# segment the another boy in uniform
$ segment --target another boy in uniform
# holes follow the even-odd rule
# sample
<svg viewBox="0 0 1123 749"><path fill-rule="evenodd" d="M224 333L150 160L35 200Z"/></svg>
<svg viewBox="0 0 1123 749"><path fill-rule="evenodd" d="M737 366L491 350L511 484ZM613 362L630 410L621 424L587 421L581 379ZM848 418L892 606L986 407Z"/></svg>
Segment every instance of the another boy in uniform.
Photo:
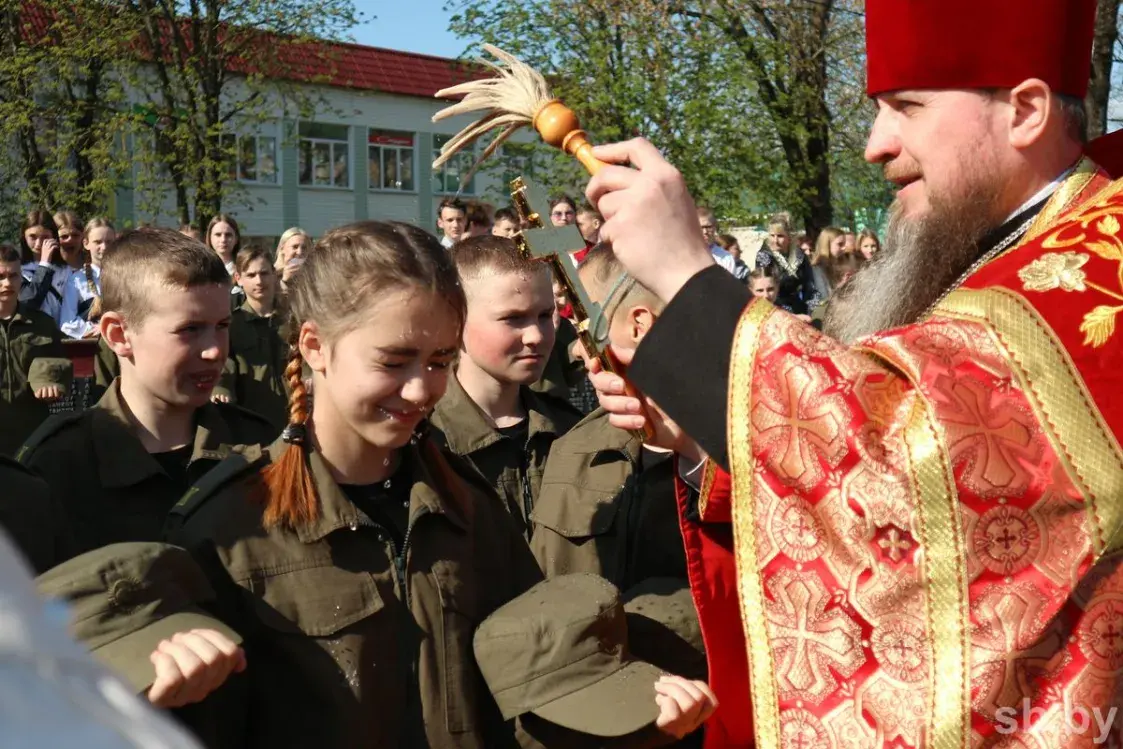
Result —
<svg viewBox="0 0 1123 749"><path fill-rule="evenodd" d="M532 550L547 577L578 572L602 575L624 591L653 576L687 580L685 553L680 531L674 484L675 463L671 453L643 446L636 437L609 424L607 412L599 408L554 444L545 468L538 502L532 516ZM609 247L600 244L587 255L578 272L591 298L605 308L609 342L617 359L626 366L664 306L653 294L627 277Z"/></svg>
<svg viewBox="0 0 1123 749"><path fill-rule="evenodd" d="M549 272L543 264L522 257L512 240L491 236L468 239L456 245L452 251L467 296L468 308L458 369L432 416L432 424L443 434L438 437L454 452L468 459L501 496L526 538L530 538L529 517L537 497L542 470L551 445L581 418L564 402L533 392L529 386L539 380L554 344L554 305Z"/></svg>
<svg viewBox="0 0 1123 749"><path fill-rule="evenodd" d="M18 303L22 280L19 252L11 246L0 246L0 455L13 455L25 439L49 417L48 404L62 397L68 392L72 375L72 367L63 350L61 330L47 314Z"/></svg>
<svg viewBox="0 0 1123 749"><path fill-rule="evenodd" d="M227 360L230 280L221 259L198 242L172 230L147 228L124 233L105 260L102 273L103 313L99 326L101 337L118 358L120 373L93 409L52 417L29 437L18 458L46 479L71 521L78 553L119 541L160 541L166 514L196 479L231 452L233 446L259 444L271 438L273 430L264 418L236 406L212 404L209 399Z"/></svg>

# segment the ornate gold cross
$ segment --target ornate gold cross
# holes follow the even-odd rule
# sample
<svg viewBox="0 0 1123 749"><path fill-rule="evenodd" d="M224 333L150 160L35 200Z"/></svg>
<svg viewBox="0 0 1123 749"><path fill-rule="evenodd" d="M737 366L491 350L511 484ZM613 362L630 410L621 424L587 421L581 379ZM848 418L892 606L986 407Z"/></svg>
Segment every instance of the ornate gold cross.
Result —
<svg viewBox="0 0 1123 749"><path fill-rule="evenodd" d="M532 209L532 205L543 205L547 202L540 189L519 177L511 182L513 204L521 219L527 226L516 235L515 240L521 253L526 257L549 262L555 279L563 286L567 300L573 308L575 326L581 342L587 352L600 360L602 367L610 372L614 369L607 353L606 335L599 341L592 328L591 320L599 318L603 311L598 303L592 301L582 283L572 253L585 248L585 242L575 225L557 227L544 223L540 214Z"/></svg>
<svg viewBox="0 0 1123 749"><path fill-rule="evenodd" d="M516 245L524 256L549 263L554 277L563 287L566 298L573 310L575 328L581 344L589 355L596 358L604 370L620 374L620 368L615 362L608 347L608 335L609 321L603 317L604 311L600 304L591 299L580 278L572 253L584 248L586 243L575 225L557 227L546 224L532 206L547 205L546 195L538 188L519 176L510 183L513 204L521 220L527 226L515 236ZM649 435L636 431L635 436L642 440ZM634 389L627 385L628 394L636 395Z"/></svg>

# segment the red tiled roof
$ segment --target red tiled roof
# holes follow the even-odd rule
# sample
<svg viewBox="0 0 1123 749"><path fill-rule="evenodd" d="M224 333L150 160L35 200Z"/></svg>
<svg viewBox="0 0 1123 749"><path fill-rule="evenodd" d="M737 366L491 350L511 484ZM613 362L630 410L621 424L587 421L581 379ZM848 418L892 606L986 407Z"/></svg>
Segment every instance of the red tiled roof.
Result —
<svg viewBox="0 0 1123 749"><path fill-rule="evenodd" d="M293 42L284 45L280 55L282 60L273 59L277 67L269 73L287 80L352 89L410 96L430 98L439 90L479 76L478 66L468 62L416 53L337 42ZM32 41L48 38L52 19L45 7L33 0L26 0L22 7L25 32ZM237 60L230 66L244 73L252 66ZM275 56L277 44L264 37L262 41ZM149 57L142 51L137 52L142 58Z"/></svg>
<svg viewBox="0 0 1123 749"><path fill-rule="evenodd" d="M287 50L289 59L282 75L288 79L338 87L430 98L439 90L470 79L480 73L471 64L446 58L346 43L293 43Z"/></svg>

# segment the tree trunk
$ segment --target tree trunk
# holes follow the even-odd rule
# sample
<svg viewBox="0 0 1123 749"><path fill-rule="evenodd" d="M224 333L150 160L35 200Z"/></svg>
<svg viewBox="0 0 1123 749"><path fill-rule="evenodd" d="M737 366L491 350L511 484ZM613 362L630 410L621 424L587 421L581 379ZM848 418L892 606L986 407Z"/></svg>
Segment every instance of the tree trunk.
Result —
<svg viewBox="0 0 1123 749"><path fill-rule="evenodd" d="M1121 0L1098 0L1090 83L1086 101L1089 130L1089 138L1094 139L1106 133L1108 124L1108 112L1111 90L1111 78L1114 59L1114 49L1119 35L1119 13Z"/></svg>

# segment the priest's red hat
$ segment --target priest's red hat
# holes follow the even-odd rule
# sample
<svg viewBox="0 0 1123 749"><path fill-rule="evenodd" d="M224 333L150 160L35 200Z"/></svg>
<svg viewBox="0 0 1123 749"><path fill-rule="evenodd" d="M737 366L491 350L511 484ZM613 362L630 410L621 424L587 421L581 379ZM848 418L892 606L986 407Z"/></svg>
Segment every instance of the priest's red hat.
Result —
<svg viewBox="0 0 1123 749"><path fill-rule="evenodd" d="M1055 93L1084 98L1088 86L1097 0L866 0L866 24L868 73L867 90L870 96L896 90L1010 88L1032 77L1047 82Z"/></svg>

